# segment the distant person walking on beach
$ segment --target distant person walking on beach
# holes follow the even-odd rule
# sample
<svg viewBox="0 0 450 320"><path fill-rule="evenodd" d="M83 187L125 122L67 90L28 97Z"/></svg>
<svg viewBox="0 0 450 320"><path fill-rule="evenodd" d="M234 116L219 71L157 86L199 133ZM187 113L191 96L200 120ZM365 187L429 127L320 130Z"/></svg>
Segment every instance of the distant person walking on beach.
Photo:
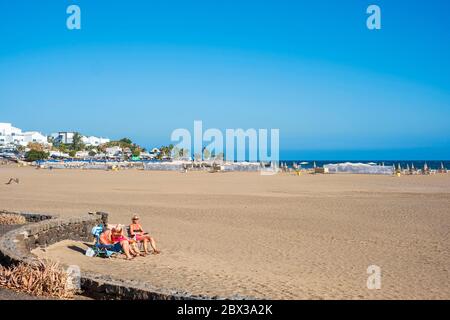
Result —
<svg viewBox="0 0 450 320"><path fill-rule="evenodd" d="M122 229L119 225L109 230L104 231L100 236L100 243L106 245L114 245L114 251L118 252L122 249L125 255L127 260L131 260L139 254L135 250L130 244L129 239L124 236Z"/></svg>
<svg viewBox="0 0 450 320"><path fill-rule="evenodd" d="M132 223L129 227L130 236L134 238L135 240L139 242L143 242L145 255L146 254L148 254L148 243L150 243L153 250L153 254L159 254L160 252L161 251L156 248L156 244L154 238L150 236L146 231L145 233L142 227L139 223L140 218L136 215L135 214L132 218Z"/></svg>

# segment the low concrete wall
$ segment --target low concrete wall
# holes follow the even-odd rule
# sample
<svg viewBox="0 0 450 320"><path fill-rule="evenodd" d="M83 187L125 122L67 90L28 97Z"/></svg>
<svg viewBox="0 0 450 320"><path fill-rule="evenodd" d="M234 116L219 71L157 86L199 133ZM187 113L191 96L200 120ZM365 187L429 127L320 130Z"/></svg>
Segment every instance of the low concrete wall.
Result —
<svg viewBox="0 0 450 320"><path fill-rule="evenodd" d="M42 215L30 213L17 213L2 211L5 213L24 215L29 222L40 221L40 222L27 224L20 227L9 232L0 238L0 263L4 265L13 265L21 262L28 263L34 263L37 258L29 252L38 247L44 247L66 239L81 241L92 241L91 229L100 223L107 223L109 214L100 212L79 217L65 218L64 219L49 215ZM115 279L107 275L88 272L82 272L80 280L81 288L84 294L99 299L139 299L162 300L205 299L215 299L220 297L195 296L185 292L180 292L172 290L161 290L153 288L151 285L138 281ZM66 268L69 266L62 266Z"/></svg>

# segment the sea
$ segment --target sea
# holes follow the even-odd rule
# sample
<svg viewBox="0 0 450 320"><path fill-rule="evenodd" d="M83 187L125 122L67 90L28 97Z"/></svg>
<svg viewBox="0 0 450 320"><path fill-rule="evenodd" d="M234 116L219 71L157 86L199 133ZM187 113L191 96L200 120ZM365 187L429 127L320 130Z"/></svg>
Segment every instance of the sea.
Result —
<svg viewBox="0 0 450 320"><path fill-rule="evenodd" d="M440 169L442 166L446 169L450 169L450 160L280 160L279 163L280 165L285 164L290 168L292 168L294 163L301 166L303 169L313 168L314 164L318 167L323 167L323 165L330 164L344 163L347 162L354 163L375 164L380 165L391 166L395 165L396 169L400 165L403 169L414 166L414 168L418 169L422 169L426 163L429 169ZM92 160L82 160L68 159L63 162L92 162ZM160 162L155 160L137 160L132 162L146 162L144 163ZM54 162L61 162L56 160L47 160L43 161L39 161L40 164L47 162L49 163ZM106 162L106 160L95 160L95 162Z"/></svg>
<svg viewBox="0 0 450 320"><path fill-rule="evenodd" d="M280 164L286 164L288 167L292 167L294 163L302 165L300 166L306 169L314 167L314 162L317 167L322 167L326 164L333 164L349 162L354 163L374 164L380 165L391 166L395 165L396 169L399 164L402 168L413 167L417 169L422 169L425 164L431 169L440 169L442 165L447 169L450 169L450 160L398 160L280 160Z"/></svg>

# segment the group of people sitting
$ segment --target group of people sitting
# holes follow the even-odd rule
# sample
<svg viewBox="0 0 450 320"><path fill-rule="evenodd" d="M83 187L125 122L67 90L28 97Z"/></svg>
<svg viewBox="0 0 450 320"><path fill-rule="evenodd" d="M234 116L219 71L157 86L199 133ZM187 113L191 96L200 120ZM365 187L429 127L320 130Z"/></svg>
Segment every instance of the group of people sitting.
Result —
<svg viewBox="0 0 450 320"><path fill-rule="evenodd" d="M146 256L149 252L149 243L153 250L153 254L158 254L161 252L156 248L156 244L154 238L144 231L139 221L139 217L136 215L132 217L132 222L129 226L129 234L127 237L124 233L123 227L121 225L117 225L109 229L107 229L100 235L99 240L101 244L108 245L112 245L112 251L121 252L122 250L128 261L138 256ZM138 247L138 243L143 243L144 253L141 253Z"/></svg>

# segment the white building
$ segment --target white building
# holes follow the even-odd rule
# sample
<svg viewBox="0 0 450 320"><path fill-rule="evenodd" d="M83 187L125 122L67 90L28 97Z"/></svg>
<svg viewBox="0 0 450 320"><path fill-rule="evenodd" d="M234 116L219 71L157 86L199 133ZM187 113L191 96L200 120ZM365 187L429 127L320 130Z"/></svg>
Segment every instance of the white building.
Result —
<svg viewBox="0 0 450 320"><path fill-rule="evenodd" d="M82 139L83 143L87 146L97 146L110 142L110 139L100 137L90 136L83 136Z"/></svg>
<svg viewBox="0 0 450 320"><path fill-rule="evenodd" d="M156 155L151 153L142 151L140 154L141 159L153 159L157 156Z"/></svg>
<svg viewBox="0 0 450 320"><path fill-rule="evenodd" d="M30 143L48 144L47 137L36 131L24 132L20 129L12 126L12 124L8 123L0 123L0 145L16 145L26 146Z"/></svg>
<svg viewBox="0 0 450 320"><path fill-rule="evenodd" d="M89 152L87 151L78 151L77 153L76 151L75 157L78 158L85 158L89 157Z"/></svg>
<svg viewBox="0 0 450 320"><path fill-rule="evenodd" d="M18 128L14 127L13 127L11 123L0 123L0 136L10 136L17 135L22 133L22 130Z"/></svg>
<svg viewBox="0 0 450 320"><path fill-rule="evenodd" d="M69 144L73 143L73 138L75 134L75 132L59 132L51 135L52 138L53 136L53 141L55 145L64 144ZM110 139L100 137L90 136L82 136L81 138L83 143L87 146L98 146L102 144L110 142Z"/></svg>
<svg viewBox="0 0 450 320"><path fill-rule="evenodd" d="M53 158L68 158L70 157L69 154L58 151L56 151L50 150L49 152L49 156Z"/></svg>
<svg viewBox="0 0 450 320"><path fill-rule="evenodd" d="M28 145L28 143L33 143L48 144L48 142L47 137L38 132L34 131L29 131L31 132L23 132L24 141L25 145Z"/></svg>
<svg viewBox="0 0 450 320"><path fill-rule="evenodd" d="M73 141L74 132L57 132L59 133L55 133L51 134L52 139L53 137L53 142L55 145L64 144L71 144Z"/></svg>
<svg viewBox="0 0 450 320"><path fill-rule="evenodd" d="M112 147L106 148L106 152L107 156L119 156L122 152L122 148L121 148L118 146L114 146Z"/></svg>

